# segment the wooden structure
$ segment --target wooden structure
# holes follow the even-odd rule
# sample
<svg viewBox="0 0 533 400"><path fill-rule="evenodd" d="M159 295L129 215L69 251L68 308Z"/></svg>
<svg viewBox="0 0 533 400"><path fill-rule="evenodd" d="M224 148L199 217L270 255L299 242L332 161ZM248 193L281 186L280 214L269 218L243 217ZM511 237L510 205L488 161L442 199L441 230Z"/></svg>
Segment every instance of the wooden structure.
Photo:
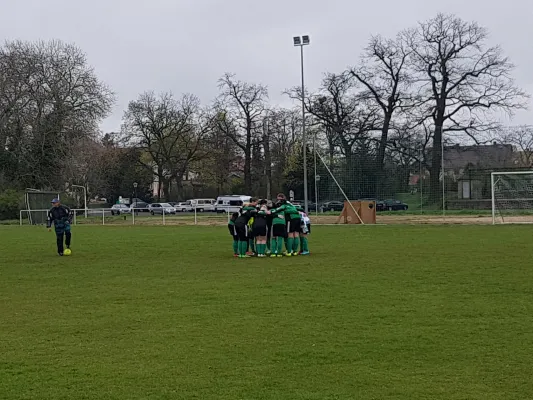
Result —
<svg viewBox="0 0 533 400"><path fill-rule="evenodd" d="M343 209L336 224L376 224L376 206L375 201L345 201Z"/></svg>

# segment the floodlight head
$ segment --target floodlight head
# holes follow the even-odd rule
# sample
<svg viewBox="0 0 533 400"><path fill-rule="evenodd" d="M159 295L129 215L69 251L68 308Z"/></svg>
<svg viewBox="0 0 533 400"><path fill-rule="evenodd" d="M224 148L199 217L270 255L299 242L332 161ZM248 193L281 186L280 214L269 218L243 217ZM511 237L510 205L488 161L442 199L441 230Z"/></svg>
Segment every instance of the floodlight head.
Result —
<svg viewBox="0 0 533 400"><path fill-rule="evenodd" d="M300 36L297 36L293 37L294 46L299 46L303 45L301 43L301 38Z"/></svg>
<svg viewBox="0 0 533 400"><path fill-rule="evenodd" d="M303 43L303 45L309 45L310 43L310 39L309 35L305 35L302 37Z"/></svg>

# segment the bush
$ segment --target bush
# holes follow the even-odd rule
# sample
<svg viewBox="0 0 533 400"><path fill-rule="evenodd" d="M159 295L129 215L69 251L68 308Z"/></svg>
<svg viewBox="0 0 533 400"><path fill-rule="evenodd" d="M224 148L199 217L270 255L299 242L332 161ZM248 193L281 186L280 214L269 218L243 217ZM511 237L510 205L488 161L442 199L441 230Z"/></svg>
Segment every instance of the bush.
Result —
<svg viewBox="0 0 533 400"><path fill-rule="evenodd" d="M11 189L8 189L1 193L0 194L0 220L19 219L19 211L23 205L23 194Z"/></svg>

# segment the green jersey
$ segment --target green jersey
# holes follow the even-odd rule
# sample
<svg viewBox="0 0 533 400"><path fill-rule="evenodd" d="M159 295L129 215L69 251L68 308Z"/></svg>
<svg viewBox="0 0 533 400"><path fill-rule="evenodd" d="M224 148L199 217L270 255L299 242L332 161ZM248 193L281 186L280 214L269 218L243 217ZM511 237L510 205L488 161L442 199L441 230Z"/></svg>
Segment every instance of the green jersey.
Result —
<svg viewBox="0 0 533 400"><path fill-rule="evenodd" d="M300 215L297 207L290 203L291 202L286 202L286 203L279 207L271 211L273 213L283 212L283 213L287 220L298 219L300 219Z"/></svg>
<svg viewBox="0 0 533 400"><path fill-rule="evenodd" d="M272 225L284 225L286 224L284 212L283 211L279 211L275 212L277 210L273 209L275 210L271 210L272 220Z"/></svg>

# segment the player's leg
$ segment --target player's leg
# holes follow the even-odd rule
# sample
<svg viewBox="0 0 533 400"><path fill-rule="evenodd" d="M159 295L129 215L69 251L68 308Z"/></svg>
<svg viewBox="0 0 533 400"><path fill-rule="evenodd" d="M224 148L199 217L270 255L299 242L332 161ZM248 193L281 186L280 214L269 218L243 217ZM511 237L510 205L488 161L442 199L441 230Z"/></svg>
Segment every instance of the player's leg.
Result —
<svg viewBox="0 0 533 400"><path fill-rule="evenodd" d="M238 257L239 253L239 239L237 234L233 235L233 253L235 257Z"/></svg>
<svg viewBox="0 0 533 400"><path fill-rule="evenodd" d="M265 257L266 251L266 236L258 236L257 239L257 252L259 257Z"/></svg>
<svg viewBox="0 0 533 400"><path fill-rule="evenodd" d="M233 241L233 253L236 258L239 254L239 243L238 236L237 234L235 225L228 225L229 232L232 237Z"/></svg>
<svg viewBox="0 0 533 400"><path fill-rule="evenodd" d="M257 252L255 244L255 239L252 232L252 229L250 229L249 242L249 249L250 255L255 255Z"/></svg>
<svg viewBox="0 0 533 400"><path fill-rule="evenodd" d="M286 251L285 255L288 256L292 256L292 251L294 243L294 234L291 230L292 225L291 224L291 220L289 220L286 225L287 231L287 239L285 245L286 243Z"/></svg>
<svg viewBox="0 0 533 400"><path fill-rule="evenodd" d="M70 224L67 224L65 228L65 244L67 249L70 249L71 244L71 240L72 236L71 231Z"/></svg>
<svg viewBox="0 0 533 400"><path fill-rule="evenodd" d="M267 252L267 243L268 231L269 231L267 223L265 221L264 225L261 226L261 252L262 256L265 257Z"/></svg>
<svg viewBox="0 0 533 400"><path fill-rule="evenodd" d="M283 233L283 229L282 225L278 224L273 224L272 226L271 239L271 256L276 257L281 253L278 249L278 241Z"/></svg>
<svg viewBox="0 0 533 400"><path fill-rule="evenodd" d="M300 219L294 219L292 220L291 221L291 230L293 234L294 238L292 250L293 255L297 257L300 244L301 221Z"/></svg>
<svg viewBox="0 0 533 400"><path fill-rule="evenodd" d="M311 225L307 224L304 229L305 231L303 234L302 232L300 236L301 244L301 253L302 255L306 255L310 254L308 242L308 237L311 231Z"/></svg>
<svg viewBox="0 0 533 400"><path fill-rule="evenodd" d="M63 228L56 228L55 231L56 235L56 239L57 251L60 256L63 256L64 252L64 244L63 246L64 238L64 232Z"/></svg>
<svg viewBox="0 0 533 400"><path fill-rule="evenodd" d="M271 225L267 225L267 229L266 244L266 254L271 254L272 252L271 242L272 232L272 227Z"/></svg>
<svg viewBox="0 0 533 400"><path fill-rule="evenodd" d="M248 257L246 254L249 241L248 228L247 224L243 226L236 226L239 242L239 256L240 258L244 258Z"/></svg>

